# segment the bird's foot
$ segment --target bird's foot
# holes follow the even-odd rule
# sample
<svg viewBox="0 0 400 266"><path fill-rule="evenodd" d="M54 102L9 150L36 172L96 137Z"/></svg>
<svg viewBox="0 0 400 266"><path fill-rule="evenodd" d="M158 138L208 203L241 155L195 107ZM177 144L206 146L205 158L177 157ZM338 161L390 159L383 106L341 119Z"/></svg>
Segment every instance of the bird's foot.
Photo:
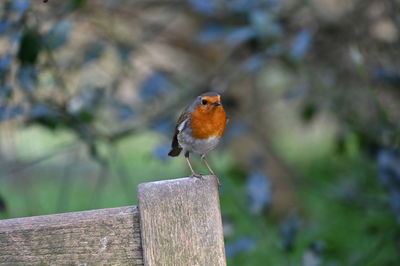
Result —
<svg viewBox="0 0 400 266"><path fill-rule="evenodd" d="M193 174L189 177L194 178L203 179L203 175L195 173L191 173Z"/></svg>
<svg viewBox="0 0 400 266"><path fill-rule="evenodd" d="M216 181L219 187L220 185L221 187L221 183L220 183L219 179L215 173L211 173L210 175L214 177L215 177Z"/></svg>
<svg viewBox="0 0 400 266"><path fill-rule="evenodd" d="M218 177L214 174L211 175L214 176L217 182L218 186L221 186L221 184Z"/></svg>
<svg viewBox="0 0 400 266"><path fill-rule="evenodd" d="M201 180L204 179L204 175L195 173L191 173L193 174L189 177L193 178L197 178ZM220 185L221 187L221 184L218 177L214 174L211 174L211 176L215 177L216 181L219 187Z"/></svg>

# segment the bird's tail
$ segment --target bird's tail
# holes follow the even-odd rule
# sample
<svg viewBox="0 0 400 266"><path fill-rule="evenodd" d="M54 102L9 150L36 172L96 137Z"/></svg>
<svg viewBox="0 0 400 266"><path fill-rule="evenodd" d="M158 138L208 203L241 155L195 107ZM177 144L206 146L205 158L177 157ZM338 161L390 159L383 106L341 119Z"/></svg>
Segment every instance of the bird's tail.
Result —
<svg viewBox="0 0 400 266"><path fill-rule="evenodd" d="M178 156L182 150L182 149L179 144L178 140L177 135L178 132L175 132L171 146L171 149L169 153L168 154L169 156L174 157Z"/></svg>
<svg viewBox="0 0 400 266"><path fill-rule="evenodd" d="M173 147L168 154L169 156L174 157L178 156L182 150L182 148L178 147Z"/></svg>

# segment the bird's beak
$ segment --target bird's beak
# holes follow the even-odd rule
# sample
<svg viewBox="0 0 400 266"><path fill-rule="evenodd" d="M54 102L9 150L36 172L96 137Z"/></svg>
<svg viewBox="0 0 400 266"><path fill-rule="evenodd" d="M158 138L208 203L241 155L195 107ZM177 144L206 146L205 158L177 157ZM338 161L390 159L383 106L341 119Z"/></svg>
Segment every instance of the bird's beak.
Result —
<svg viewBox="0 0 400 266"><path fill-rule="evenodd" d="M219 101L215 102L211 105L217 106L220 106L221 104L221 102Z"/></svg>

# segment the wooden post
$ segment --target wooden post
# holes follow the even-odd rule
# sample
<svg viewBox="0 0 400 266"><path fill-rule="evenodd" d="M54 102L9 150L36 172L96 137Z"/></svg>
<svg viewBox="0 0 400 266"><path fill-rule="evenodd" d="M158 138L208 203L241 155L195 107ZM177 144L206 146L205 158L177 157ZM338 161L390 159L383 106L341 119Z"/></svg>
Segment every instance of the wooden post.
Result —
<svg viewBox="0 0 400 266"><path fill-rule="evenodd" d="M192 178L186 178L140 184L138 188L138 195L144 264L149 266L162 265L190 266L195 265L226 265L221 217L217 183L215 177L207 176L202 179Z"/></svg>

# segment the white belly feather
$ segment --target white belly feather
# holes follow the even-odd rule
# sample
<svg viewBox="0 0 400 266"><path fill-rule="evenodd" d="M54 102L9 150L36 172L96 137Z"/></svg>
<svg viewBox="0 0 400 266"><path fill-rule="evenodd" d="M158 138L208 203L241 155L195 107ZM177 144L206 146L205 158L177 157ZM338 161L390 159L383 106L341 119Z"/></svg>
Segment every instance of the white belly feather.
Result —
<svg viewBox="0 0 400 266"><path fill-rule="evenodd" d="M202 155L205 154L216 147L220 139L220 138L215 136L205 139L194 139L190 136L183 130L183 131L178 134L178 141L181 146L184 150Z"/></svg>

